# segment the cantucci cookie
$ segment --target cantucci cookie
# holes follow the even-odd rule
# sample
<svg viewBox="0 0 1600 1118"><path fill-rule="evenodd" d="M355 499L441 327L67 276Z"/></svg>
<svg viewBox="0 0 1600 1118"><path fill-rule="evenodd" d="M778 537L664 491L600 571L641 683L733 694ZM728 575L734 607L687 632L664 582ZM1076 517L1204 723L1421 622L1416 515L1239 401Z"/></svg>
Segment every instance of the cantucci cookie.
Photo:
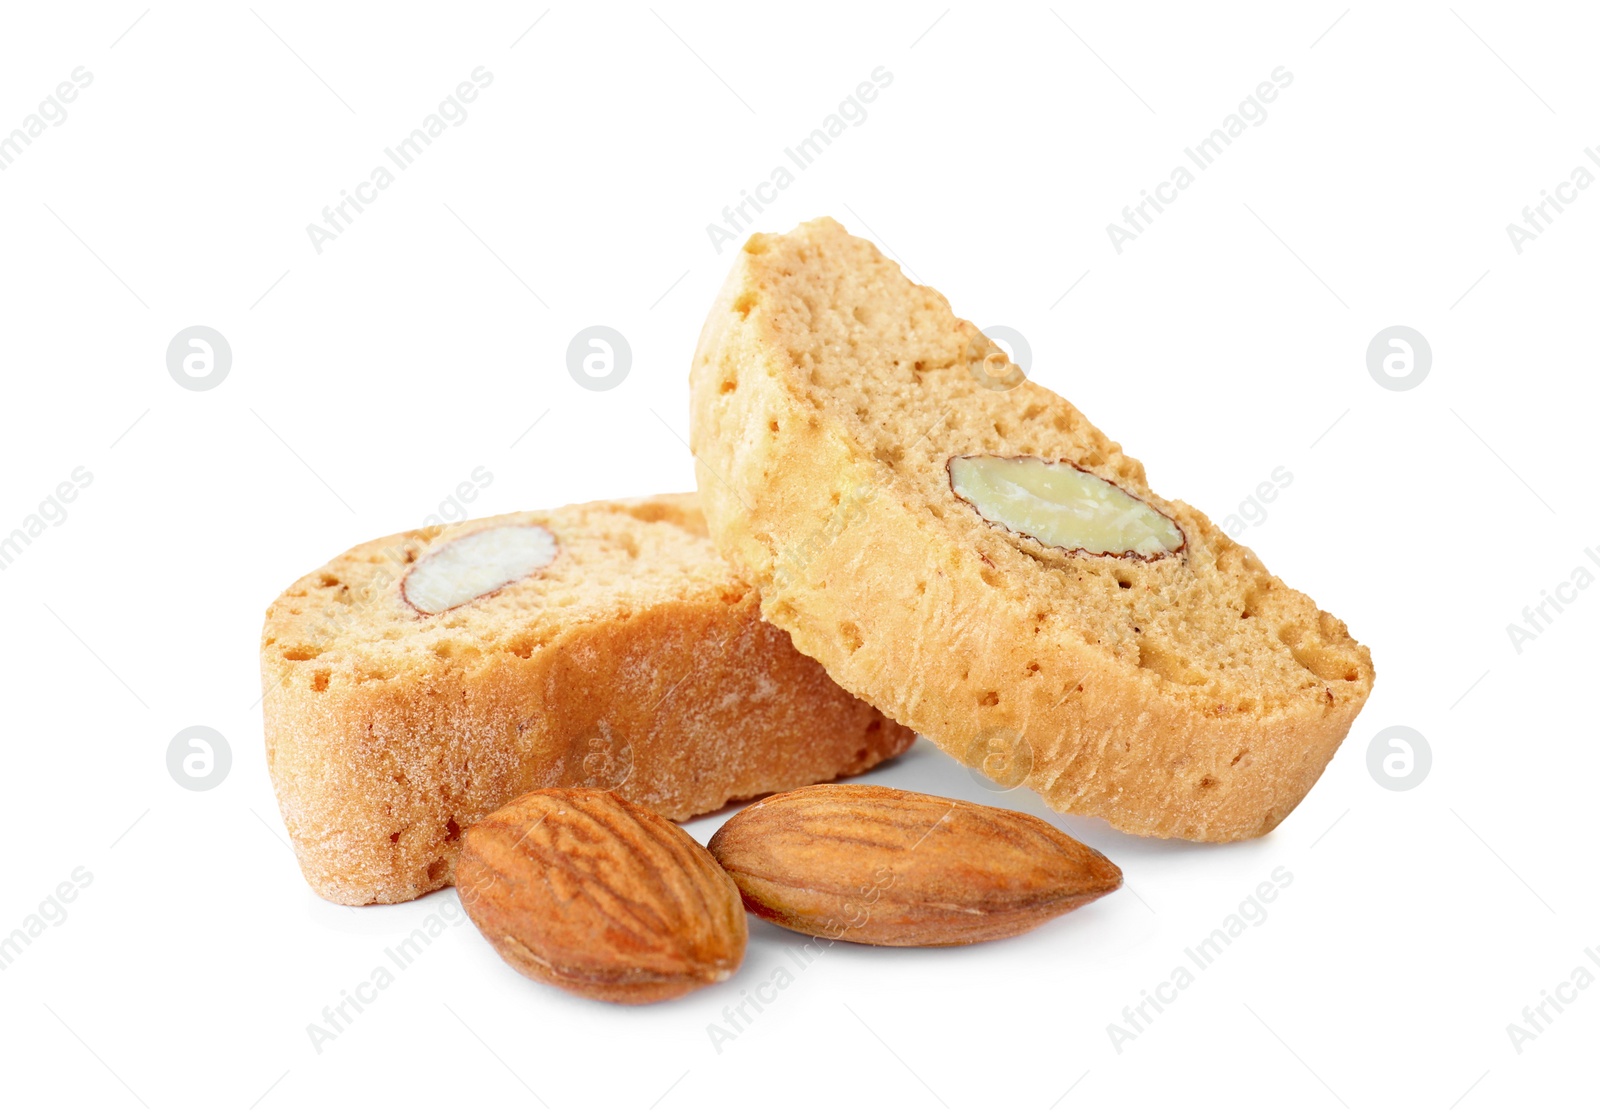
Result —
<svg viewBox="0 0 1600 1118"><path fill-rule="evenodd" d="M268 767L302 870L317 894L345 905L404 901L450 884L464 828L527 791L550 787L602 787L678 821L725 804L863 771L907 749L914 735L831 683L821 666L796 652L788 635L760 619L757 593L716 556L694 495L674 495L501 516L389 536L355 548L293 584L268 610L261 643Z"/></svg>
<svg viewBox="0 0 1600 1118"><path fill-rule="evenodd" d="M693 444L703 507L723 555L761 591L763 613L844 687L1006 786L1027 782L1058 810L1098 816L1128 832L1219 842L1260 835L1280 823L1316 781L1362 707L1374 680L1370 656L1339 621L1275 577L1196 509L1154 493L1141 466L1062 398L1031 381L935 291L912 283L872 245L824 218L782 236L756 235L745 245L703 330L691 373Z"/></svg>

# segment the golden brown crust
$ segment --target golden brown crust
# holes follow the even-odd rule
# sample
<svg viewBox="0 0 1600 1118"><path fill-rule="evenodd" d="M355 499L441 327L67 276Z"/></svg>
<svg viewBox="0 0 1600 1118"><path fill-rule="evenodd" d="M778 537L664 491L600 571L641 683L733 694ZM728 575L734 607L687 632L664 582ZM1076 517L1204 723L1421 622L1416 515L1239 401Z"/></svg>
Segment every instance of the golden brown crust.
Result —
<svg viewBox="0 0 1600 1118"><path fill-rule="evenodd" d="M744 247L704 327L691 372L692 434L702 501L713 536L735 569L761 589L763 612L846 688L969 763L996 760L1007 783L1025 781L1058 810L1095 815L1130 833L1219 841L1253 837L1274 828L1311 788L1347 732L1373 685L1371 657L1338 620L1276 578L1197 510L1154 493L1141 466L1062 398L1031 381L989 392L966 363L994 348L935 291L912 284L872 247L825 218L780 237L757 235ZM1185 536L1184 554L1151 562L1064 553L987 523L949 490L948 457L968 453L1072 460L1173 518Z"/></svg>
<svg viewBox="0 0 1600 1118"><path fill-rule="evenodd" d="M263 701L269 769L302 870L320 896L345 904L396 903L450 884L462 830L532 788L601 786L678 821L734 801L866 770L908 748L913 735L832 684L820 666L796 652L788 635L761 621L757 593L734 576L701 535L694 497L678 495L493 518L371 541L299 580L269 608L263 632ZM501 523L543 523L562 541L562 556L549 570L444 614L422 617L399 597L398 582L420 555L458 535Z"/></svg>

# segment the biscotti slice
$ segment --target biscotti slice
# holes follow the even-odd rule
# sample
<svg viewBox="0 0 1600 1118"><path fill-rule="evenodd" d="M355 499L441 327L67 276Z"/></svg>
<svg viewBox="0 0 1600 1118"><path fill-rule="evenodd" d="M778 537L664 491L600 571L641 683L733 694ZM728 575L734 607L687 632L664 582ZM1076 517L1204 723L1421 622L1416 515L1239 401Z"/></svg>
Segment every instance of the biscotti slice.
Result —
<svg viewBox="0 0 1600 1118"><path fill-rule="evenodd" d="M1259 835L1279 824L1317 780L1371 691L1372 659L1341 622L1283 583L1196 509L1154 493L1141 466L1065 400L1031 381L935 291L912 283L871 244L823 218L783 236L754 235L743 248L703 330L692 368L692 436L703 508L724 556L761 591L763 612L847 689L1007 786L1025 781L1058 810L1098 816L1132 833L1224 842Z"/></svg>
<svg viewBox="0 0 1600 1118"><path fill-rule="evenodd" d="M904 751L915 736L832 683L819 665L796 652L786 633L760 620L758 594L717 557L694 495L673 495L494 517L398 534L357 547L294 583L268 610L261 642L267 763L303 875L321 897L344 904L398 903L450 884L464 828L531 789L555 787L601 787L678 821L734 801L858 773Z"/></svg>

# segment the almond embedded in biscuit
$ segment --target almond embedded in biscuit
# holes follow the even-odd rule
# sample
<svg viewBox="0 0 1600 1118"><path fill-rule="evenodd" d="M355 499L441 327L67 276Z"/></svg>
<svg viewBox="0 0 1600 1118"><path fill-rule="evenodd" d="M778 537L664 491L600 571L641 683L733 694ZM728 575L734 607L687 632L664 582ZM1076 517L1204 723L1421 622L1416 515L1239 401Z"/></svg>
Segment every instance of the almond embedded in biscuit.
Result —
<svg viewBox="0 0 1600 1118"><path fill-rule="evenodd" d="M1140 464L1061 396L1028 379L933 289L916 285L872 245L824 218L780 236L756 235L742 249L705 325L691 370L691 435L703 505L720 551L762 594L762 612L844 687L961 758L981 739L1013 754L985 761L1033 787L1057 810L1100 816L1125 832L1211 841L1244 839L1270 831L1302 800L1345 736L1374 683L1371 657L1338 619L1283 582L1196 509L1155 492ZM1101 498L1122 504L1108 519L1073 528L1066 509L1087 508L1088 490L1064 501L1007 491L1003 478L952 479L951 463L1027 460L1097 479Z"/></svg>
<svg viewBox="0 0 1600 1118"><path fill-rule="evenodd" d="M296 582L269 608L262 636L263 707L270 774L301 869L317 894L345 905L404 901L450 884L464 829L530 789L570 785L611 790L669 818L684 819L763 794L863 771L909 748L913 735L834 684L820 665L796 652L789 635L761 620L758 595L715 554L694 495L671 495L500 516L391 536L358 546Z"/></svg>

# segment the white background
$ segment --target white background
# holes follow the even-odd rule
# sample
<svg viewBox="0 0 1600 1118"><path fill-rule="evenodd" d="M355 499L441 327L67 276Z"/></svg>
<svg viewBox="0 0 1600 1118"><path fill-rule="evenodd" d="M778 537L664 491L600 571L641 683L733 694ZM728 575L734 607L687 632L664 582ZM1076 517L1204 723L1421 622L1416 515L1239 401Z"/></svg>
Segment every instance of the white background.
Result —
<svg viewBox="0 0 1600 1118"><path fill-rule="evenodd" d="M299 1113L516 1107L516 1111L1082 1113L1497 1113L1573 1108L1591 1092L1600 992L1589 987L1518 1053L1506 1028L1580 966L1600 978L1600 909L1594 890L1595 635L1600 589L1589 588L1519 651L1506 628L1600 549L1594 494L1594 261L1600 189L1587 190L1518 255L1505 229L1600 144L1591 19L1574 7L1264 5L1199 13L1190 6L800 5L343 8L265 0L261 6L11 5L0 28L0 131L17 127L79 65L93 81L0 175L4 384L0 535L16 529L80 465L94 480L0 576L6 768L0 799L12 853L0 898L3 936L81 865L94 880L0 975L0 1104L9 1112ZM769 231L831 213L948 295L959 314L1027 336L1035 379L1065 394L1147 465L1152 484L1223 519L1280 465L1294 478L1240 538L1371 646L1379 683L1346 744L1304 804L1269 837L1220 849L1125 837L1092 820L1054 818L1124 867L1126 889L1019 940L928 952L835 945L718 1053L707 1027L780 965L799 938L755 922L745 968L731 984L654 1008L603 1007L521 980L465 925L453 928L318 1055L306 1029L448 897L355 911L315 900L289 854L263 762L256 653L262 610L289 582L354 543L420 523L479 465L494 474L472 515L692 487L685 372L703 316L730 262L705 231L879 65L893 84L758 220ZM469 112L319 255L305 231L479 65L494 75ZM1115 253L1105 230L1280 65L1293 83L1137 240ZM1113 1045L1113 1024L1281 865L1294 883L1134 1041ZM1030 792L989 793L923 742L868 779L1051 814ZM594 322L625 333L634 363L620 387L594 393L567 374L568 340ZM219 388L190 392L167 373L168 341L196 323L227 336L234 363ZM1434 355L1424 384L1391 392L1368 375L1367 343L1395 323L1422 331ZM185 791L167 774L168 741L198 723L231 743L232 771L210 792ZM1432 769L1413 791L1388 791L1368 772L1368 743L1397 724L1431 743Z"/></svg>

